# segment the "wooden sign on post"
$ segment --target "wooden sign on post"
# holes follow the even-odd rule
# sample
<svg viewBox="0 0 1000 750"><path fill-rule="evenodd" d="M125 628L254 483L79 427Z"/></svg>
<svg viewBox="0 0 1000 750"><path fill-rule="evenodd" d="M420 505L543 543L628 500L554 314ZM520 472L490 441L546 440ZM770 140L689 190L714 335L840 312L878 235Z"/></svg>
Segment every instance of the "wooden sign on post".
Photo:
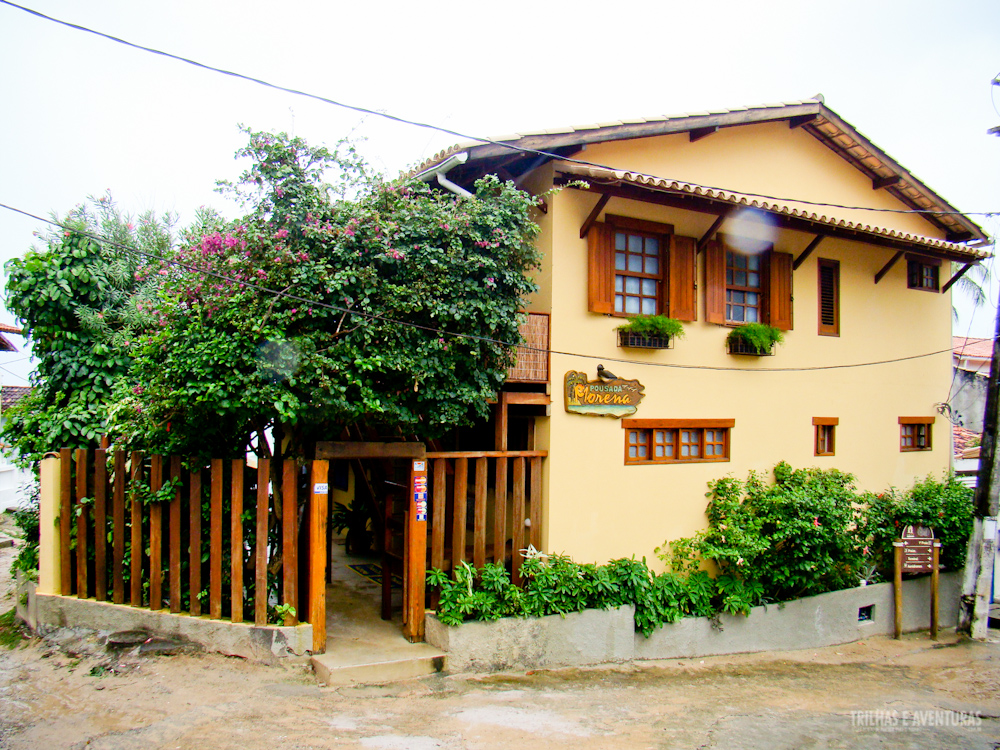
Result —
<svg viewBox="0 0 1000 750"><path fill-rule="evenodd" d="M895 610L894 637L900 639L902 632L903 609L902 594L902 574L931 573L931 639L937 641L939 620L939 562L940 542L934 538L933 528L909 525L904 528L900 539L894 542L894 588Z"/></svg>

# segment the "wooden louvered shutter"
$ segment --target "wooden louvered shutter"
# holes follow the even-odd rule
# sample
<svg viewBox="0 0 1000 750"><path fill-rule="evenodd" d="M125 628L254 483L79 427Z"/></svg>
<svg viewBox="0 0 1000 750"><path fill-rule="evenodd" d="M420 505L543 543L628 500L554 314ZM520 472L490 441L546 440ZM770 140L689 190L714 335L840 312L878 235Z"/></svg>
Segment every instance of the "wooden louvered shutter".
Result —
<svg viewBox="0 0 1000 750"><path fill-rule="evenodd" d="M669 290L666 296L670 303L662 308L672 317L681 321L697 321L696 277L697 257L697 241L693 238L670 235L669 240L669 257L667 266L669 270L665 283Z"/></svg>
<svg viewBox="0 0 1000 750"><path fill-rule="evenodd" d="M724 249L718 241L713 240L706 244L705 279L704 295L705 299L705 320L710 323L725 324L725 302L726 298L725 253Z"/></svg>
<svg viewBox="0 0 1000 750"><path fill-rule="evenodd" d="M613 314L614 308L614 228L606 223L595 223L588 232L588 309L592 312L607 314Z"/></svg>
<svg viewBox="0 0 1000 750"><path fill-rule="evenodd" d="M767 293L768 297L769 324L781 330L791 330L793 326L792 297L792 270L793 256L787 253L771 252L769 260L768 287Z"/></svg>
<svg viewBox="0 0 1000 750"><path fill-rule="evenodd" d="M839 261L819 259L818 264L818 279L819 317L818 334L823 335L839 336Z"/></svg>

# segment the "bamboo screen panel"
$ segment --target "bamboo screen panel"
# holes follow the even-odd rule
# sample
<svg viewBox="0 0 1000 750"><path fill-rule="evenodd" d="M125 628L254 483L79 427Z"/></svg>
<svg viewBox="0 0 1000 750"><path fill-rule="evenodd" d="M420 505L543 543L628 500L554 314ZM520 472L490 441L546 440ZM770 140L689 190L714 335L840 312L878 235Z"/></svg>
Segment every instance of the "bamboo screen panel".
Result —
<svg viewBox="0 0 1000 750"><path fill-rule="evenodd" d="M517 348L517 360L515 366L508 371L507 381L512 382L545 383L549 381L549 315L539 313L529 313L526 321L521 325L520 331L525 341L525 345Z"/></svg>

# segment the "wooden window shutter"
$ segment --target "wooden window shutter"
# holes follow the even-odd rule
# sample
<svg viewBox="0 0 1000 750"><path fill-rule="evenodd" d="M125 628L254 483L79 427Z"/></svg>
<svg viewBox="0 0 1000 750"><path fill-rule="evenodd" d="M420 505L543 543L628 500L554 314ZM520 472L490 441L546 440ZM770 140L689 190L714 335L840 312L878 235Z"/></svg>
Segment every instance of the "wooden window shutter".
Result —
<svg viewBox="0 0 1000 750"><path fill-rule="evenodd" d="M839 336L839 309L840 301L839 278L839 262L831 260L819 259L818 264L818 281L819 317L818 334Z"/></svg>
<svg viewBox="0 0 1000 750"><path fill-rule="evenodd" d="M768 297L769 324L781 330L791 330L793 326L792 299L792 270L793 256L787 253L771 252L770 256L767 293Z"/></svg>
<svg viewBox="0 0 1000 750"><path fill-rule="evenodd" d="M614 228L607 223L594 223L588 233L588 308L591 312L610 314L614 313Z"/></svg>
<svg viewBox="0 0 1000 750"><path fill-rule="evenodd" d="M720 242L714 240L707 243L705 250L706 254L704 295L705 301L705 320L710 323L725 324L725 302L726 298L725 271L725 251Z"/></svg>
<svg viewBox="0 0 1000 750"><path fill-rule="evenodd" d="M669 241L668 273L663 286L669 286L667 294L670 302L662 308L672 317L682 321L697 321L696 277L697 259L697 241L693 238L671 235Z"/></svg>

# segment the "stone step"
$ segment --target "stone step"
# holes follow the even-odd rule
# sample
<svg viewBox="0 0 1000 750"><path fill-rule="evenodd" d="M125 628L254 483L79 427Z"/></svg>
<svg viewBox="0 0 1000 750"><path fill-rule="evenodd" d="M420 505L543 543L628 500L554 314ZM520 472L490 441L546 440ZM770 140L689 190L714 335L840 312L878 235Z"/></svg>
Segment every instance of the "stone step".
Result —
<svg viewBox="0 0 1000 750"><path fill-rule="evenodd" d="M403 658L360 660L335 652L311 656L311 661L315 674L321 683L330 686L357 684L380 684L411 679L445 671L447 666L447 657L445 653L425 644L413 644L414 653Z"/></svg>

